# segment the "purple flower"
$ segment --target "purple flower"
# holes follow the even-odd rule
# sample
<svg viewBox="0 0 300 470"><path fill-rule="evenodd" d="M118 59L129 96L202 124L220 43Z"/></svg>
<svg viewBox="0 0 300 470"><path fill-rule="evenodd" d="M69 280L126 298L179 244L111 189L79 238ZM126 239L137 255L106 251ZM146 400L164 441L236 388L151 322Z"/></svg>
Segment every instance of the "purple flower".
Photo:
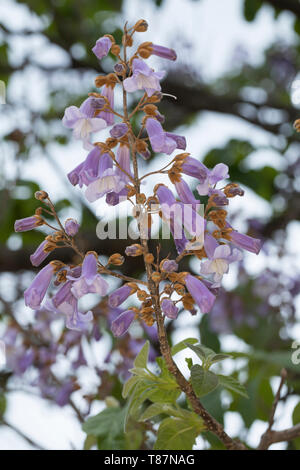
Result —
<svg viewBox="0 0 300 470"><path fill-rule="evenodd" d="M178 268L178 265L175 260L166 260L162 262L161 269L166 272L176 272Z"/></svg>
<svg viewBox="0 0 300 470"><path fill-rule="evenodd" d="M109 205L113 206L117 205L122 202L126 200L127 200L128 189L126 188L124 188L119 192L118 193L114 192L115 191L106 194L106 203Z"/></svg>
<svg viewBox="0 0 300 470"><path fill-rule="evenodd" d="M177 318L179 309L176 306L170 299L166 298L164 298L161 303L162 312L169 318L174 319L176 319Z"/></svg>
<svg viewBox="0 0 300 470"><path fill-rule="evenodd" d="M173 133L167 132L165 132L167 138L169 138L175 141L176 143L176 148L181 150L185 150L186 148L186 138L183 136L178 135ZM160 121L161 122L159 118L158 121Z"/></svg>
<svg viewBox="0 0 300 470"><path fill-rule="evenodd" d="M80 106L80 110L87 118L91 118L98 117L94 115L96 112L101 110L105 105L106 104L106 100L104 98L100 97L89 96Z"/></svg>
<svg viewBox="0 0 300 470"><path fill-rule="evenodd" d="M128 131L128 125L125 123L117 123L119 124L115 124L110 131L110 134L112 138L116 138L117 139L123 137Z"/></svg>
<svg viewBox="0 0 300 470"><path fill-rule="evenodd" d="M114 109L114 88L115 84L109 84L103 86L101 91L101 95L107 98L109 105L112 110ZM111 111L106 110L104 111L100 111L100 112L97 117L102 119L106 122L107 126L113 125L115 120L114 115Z"/></svg>
<svg viewBox="0 0 300 470"><path fill-rule="evenodd" d="M78 310L78 299L72 295L68 300L61 303L57 309L53 304L54 301L48 300L44 303L43 308L48 311L66 316L66 324L67 328L77 331L81 331L86 329L88 325L93 319L93 315L91 310L84 314Z"/></svg>
<svg viewBox="0 0 300 470"><path fill-rule="evenodd" d="M217 189L212 187L209 187L207 195L214 200L213 201L213 202L215 206L224 206L229 204L229 201L223 191Z"/></svg>
<svg viewBox="0 0 300 470"><path fill-rule="evenodd" d="M55 267L50 263L44 267L37 275L30 286L30 287L25 290L24 294L25 300L25 304L33 309L38 309L40 306L49 286L53 276Z"/></svg>
<svg viewBox="0 0 300 470"><path fill-rule="evenodd" d="M97 261L96 256L92 253L88 253L85 257L82 266L82 272L79 278L77 278L67 275L68 280L74 281L71 290L72 294L78 299L85 295L89 293L97 293L103 296L106 295L109 287L108 283L104 280L100 274L98 274Z"/></svg>
<svg viewBox="0 0 300 470"><path fill-rule="evenodd" d="M123 335L127 332L135 317L135 313L131 310L128 310L123 312L112 322L111 326L111 330L114 335L114 336L118 337Z"/></svg>
<svg viewBox="0 0 300 470"><path fill-rule="evenodd" d="M134 245L127 246L125 250L125 254L128 256L134 256L132 257L138 256L142 253L140 245L136 244L132 244Z"/></svg>
<svg viewBox="0 0 300 470"><path fill-rule="evenodd" d="M237 231L233 229L228 235L228 237L233 244L240 248L256 254L259 254L262 245L262 241L259 239L243 234L242 234ZM226 225L227 228L232 228L230 224L228 222Z"/></svg>
<svg viewBox="0 0 300 470"><path fill-rule="evenodd" d="M228 272L229 266L230 263L241 260L242 256L241 252L237 249L232 250L228 245L219 245L215 239L209 234L205 235L204 247L209 259L201 264L201 274L214 274L213 280L218 286L224 274Z"/></svg>
<svg viewBox="0 0 300 470"><path fill-rule="evenodd" d="M84 148L91 150L93 147L90 142L90 134L101 130L105 128L107 124L105 120L98 116L96 117L91 117L84 111L86 107L86 102L84 102L80 108L73 106L66 108L62 122L64 126L73 130L74 139L83 140Z"/></svg>
<svg viewBox="0 0 300 470"><path fill-rule="evenodd" d="M191 157L186 157L181 167L182 169L182 173L196 178L202 183L206 180L209 169L202 163L195 159Z"/></svg>
<svg viewBox="0 0 300 470"><path fill-rule="evenodd" d="M96 57L100 60L107 55L110 50L112 43L111 39L107 36L103 36L97 40L95 45L92 49L92 50Z"/></svg>
<svg viewBox="0 0 300 470"><path fill-rule="evenodd" d="M202 313L208 313L211 309L214 303L216 298L205 285L205 284L195 277L189 274L185 278L186 287L191 295L200 308Z"/></svg>
<svg viewBox="0 0 300 470"><path fill-rule="evenodd" d="M146 122L146 128L150 141L153 151L165 153L169 155L177 148L181 149L185 149L186 145L184 137L179 136L175 134L168 133L164 131L161 125L156 119L152 118L148 118Z"/></svg>
<svg viewBox="0 0 300 470"><path fill-rule="evenodd" d="M38 247L34 253L30 256L30 260L33 266L39 266L47 257L50 253L49 251L44 251L44 249L48 242L45 239Z"/></svg>
<svg viewBox="0 0 300 470"><path fill-rule="evenodd" d="M70 381L65 384L55 392L55 401L58 406L62 407L68 404L70 399L70 397L74 390L74 383Z"/></svg>
<svg viewBox="0 0 300 470"><path fill-rule="evenodd" d="M207 174L205 179L201 183L197 185L197 190L200 196L201 195L205 195L209 194L209 191L211 187L212 187L218 182L224 179L228 178L228 166L222 163L218 163L212 170L207 170Z"/></svg>
<svg viewBox="0 0 300 470"><path fill-rule="evenodd" d="M154 55L170 60L175 61L177 58L176 52L172 49L163 46L157 45L152 43L149 47L149 50L151 50L151 53Z"/></svg>
<svg viewBox="0 0 300 470"><path fill-rule="evenodd" d="M131 77L125 79L123 83L124 87L127 92L134 92L138 90L144 89L148 96L152 96L155 92L159 92L161 89L159 81L164 77L165 73L163 72L154 72L143 60L139 59L134 59L132 65L132 69L133 73Z"/></svg>
<svg viewBox="0 0 300 470"><path fill-rule="evenodd" d="M98 199L109 193L115 193L115 195L126 196L128 191L123 191L126 185L129 181L129 175L131 175L130 162L130 154L128 146L123 144L120 144L117 151L116 160L121 168L117 167L114 170L111 158L104 161L99 171L99 177L89 185L85 193L85 195L90 202L93 202Z"/></svg>
<svg viewBox="0 0 300 470"><path fill-rule="evenodd" d="M73 283L72 281L68 281L63 284L52 298L52 302L55 308L58 308L62 303L67 302L72 299L73 294L72 294L71 290Z"/></svg>
<svg viewBox="0 0 300 470"><path fill-rule="evenodd" d="M69 218L65 221L65 228L66 232L69 236L74 237L78 232L79 228L79 224L75 219Z"/></svg>
<svg viewBox="0 0 300 470"><path fill-rule="evenodd" d="M80 164L71 171L67 176L71 183L75 186L78 184L81 188L84 185L88 186L90 184L98 178L104 173L107 168L112 168L113 164L110 156L106 153L102 153L102 150L98 147L94 147L89 153L85 161Z"/></svg>
<svg viewBox="0 0 300 470"><path fill-rule="evenodd" d="M37 227L38 226L42 225L42 223L41 218L35 215L29 217L21 219L15 221L14 228L15 232L20 232L29 231Z"/></svg>
<svg viewBox="0 0 300 470"><path fill-rule="evenodd" d="M113 308L117 307L123 303L131 294L132 292L132 288L127 284L125 284L125 285L119 288L111 294L110 295L108 301L109 306Z"/></svg>
<svg viewBox="0 0 300 470"><path fill-rule="evenodd" d="M178 195L181 201L186 204L199 204L199 200L196 199L193 194L188 184L182 179L181 178L179 182L175 182L175 187Z"/></svg>
<svg viewBox="0 0 300 470"><path fill-rule="evenodd" d="M191 250L200 249L203 245L203 241L205 222L203 217L198 214L197 210L197 205L193 204L186 204L176 201L171 191L163 185L159 185L156 191L161 207L163 219L166 220L170 227L177 249L180 254L184 249ZM191 237L195 241L188 241L184 232L184 228L188 231Z"/></svg>

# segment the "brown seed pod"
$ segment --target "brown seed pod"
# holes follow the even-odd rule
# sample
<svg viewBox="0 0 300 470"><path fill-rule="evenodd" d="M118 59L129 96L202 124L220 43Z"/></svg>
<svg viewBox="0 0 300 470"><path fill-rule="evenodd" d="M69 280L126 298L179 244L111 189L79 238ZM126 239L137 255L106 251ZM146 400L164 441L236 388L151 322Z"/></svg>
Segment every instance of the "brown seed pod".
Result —
<svg viewBox="0 0 300 470"><path fill-rule="evenodd" d="M177 283L174 285L174 289L178 295L184 295L185 293L185 289L183 285L178 283Z"/></svg>
<svg viewBox="0 0 300 470"><path fill-rule="evenodd" d="M140 301L145 301L149 296L149 295L146 291L142 290L138 290L137 292L137 296Z"/></svg>
<svg viewBox="0 0 300 470"><path fill-rule="evenodd" d="M155 283L159 283L161 280L161 274L158 272L153 272L151 277L152 279Z"/></svg>
<svg viewBox="0 0 300 470"><path fill-rule="evenodd" d="M113 44L110 50L111 53L116 56L119 56L120 52L120 46L116 44Z"/></svg>
<svg viewBox="0 0 300 470"><path fill-rule="evenodd" d="M146 200L146 197L144 193L139 193L141 194L137 194L136 199L137 197L137 203L140 204L144 204Z"/></svg>
<svg viewBox="0 0 300 470"><path fill-rule="evenodd" d="M150 263L149 264L154 262L154 258L153 254L149 253L145 255L145 259L146 263Z"/></svg>
<svg viewBox="0 0 300 470"><path fill-rule="evenodd" d="M115 253L109 257L108 264L113 264L111 265L119 266L123 264L125 259L121 254L117 253Z"/></svg>
<svg viewBox="0 0 300 470"><path fill-rule="evenodd" d="M156 106L153 104L148 104L144 106L142 110L144 111L146 115L153 116L155 116L157 112L157 106Z"/></svg>
<svg viewBox="0 0 300 470"><path fill-rule="evenodd" d="M42 191L36 191L34 195L37 200L41 200L41 201L47 198L48 198L48 193L46 191L40 190Z"/></svg>
<svg viewBox="0 0 300 470"><path fill-rule="evenodd" d="M148 24L146 20L142 19L138 20L140 21L137 21L133 28L135 32L143 32L147 31L148 27Z"/></svg>
<svg viewBox="0 0 300 470"><path fill-rule="evenodd" d="M95 85L98 89L99 88L103 86L107 83L107 76L105 75L100 75L95 78Z"/></svg>

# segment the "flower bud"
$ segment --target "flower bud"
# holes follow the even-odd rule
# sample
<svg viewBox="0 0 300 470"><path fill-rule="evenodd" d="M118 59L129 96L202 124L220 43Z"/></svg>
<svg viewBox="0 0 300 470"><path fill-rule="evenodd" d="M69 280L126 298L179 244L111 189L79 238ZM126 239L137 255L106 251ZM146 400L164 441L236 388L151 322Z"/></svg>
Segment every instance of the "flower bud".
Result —
<svg viewBox="0 0 300 470"><path fill-rule="evenodd" d="M108 264L113 264L111 265L119 266L123 264L124 262L124 258L121 254L117 253L115 253L109 257Z"/></svg>
<svg viewBox="0 0 300 470"><path fill-rule="evenodd" d="M36 191L34 195L36 199L41 201L47 198L48 198L48 193L42 190L40 191Z"/></svg>
<svg viewBox="0 0 300 470"><path fill-rule="evenodd" d="M79 228L79 224L75 219L69 218L65 221L65 228L66 232L69 236L74 237L78 232Z"/></svg>
<svg viewBox="0 0 300 470"><path fill-rule="evenodd" d="M125 248L125 253L127 256L131 256L134 257L139 256L143 253L143 249L141 245L138 244L134 244L129 246Z"/></svg>
<svg viewBox="0 0 300 470"><path fill-rule="evenodd" d="M138 21L137 22L134 26L134 31L139 32L146 32L148 28L148 22L143 19L142 19Z"/></svg>

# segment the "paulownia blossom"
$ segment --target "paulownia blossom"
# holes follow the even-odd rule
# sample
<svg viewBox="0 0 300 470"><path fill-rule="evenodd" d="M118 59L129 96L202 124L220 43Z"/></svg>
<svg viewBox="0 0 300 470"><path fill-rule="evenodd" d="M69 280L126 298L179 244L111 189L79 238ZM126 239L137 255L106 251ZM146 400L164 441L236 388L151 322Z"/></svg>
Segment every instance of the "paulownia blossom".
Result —
<svg viewBox="0 0 300 470"><path fill-rule="evenodd" d="M150 98L155 92L161 92L160 80L165 76L165 72L154 72L143 60L139 59L134 59L132 63L132 76L124 80L124 87L126 91L131 93L143 89Z"/></svg>
<svg viewBox="0 0 300 470"><path fill-rule="evenodd" d="M176 53L173 49L150 42L143 42L129 58L126 53L122 60L119 46L111 35L106 35L98 39L92 50L99 61L110 52L117 60L112 73L96 76L95 84L99 91L90 93L80 107L70 106L65 111L62 124L73 130L74 137L82 141L88 152L83 161L67 174L70 184L84 188L85 196L89 202L97 201L101 204L116 205L125 200L131 202L139 227L141 240L126 247L123 254L129 257L138 257L143 255L147 274L147 281L129 278L126 273L116 272L110 266L121 266L124 261L124 255L116 253L110 256L107 264L103 265L95 252L82 253L76 242L79 225L75 219L67 219L62 225L46 192L38 192L37 199L46 202L47 210L59 223L59 227L40 244L30 258L33 265L38 266L57 248L64 246L75 250L77 264L69 266L59 261L52 261L40 270L30 287L25 292L25 303L33 309L39 309L51 285L57 290L45 303L47 310L65 316L67 327L73 329L86 329L92 319L92 312L83 313L79 311L78 301L88 293L102 298L109 293L109 285L103 274L123 279L125 283L110 293L107 302L108 308L115 312L111 324L113 335L120 336L125 335L135 319L140 321L150 329L156 320L157 309L167 318L175 320L183 308L195 316L198 306L202 313L207 313L212 309L223 275L229 271L230 264L241 259L241 250L258 253L261 247L260 240L238 232L227 222L227 207L232 197L243 195L244 191L236 183L220 183L229 178L228 166L221 162L210 169L188 153L178 153L169 163L164 160L176 150L186 151L186 137L170 132L166 132L162 126L165 118L157 107L163 98L160 81L164 76L164 72L154 70L146 61L154 55L171 61L176 60ZM154 213L158 213L171 231L178 254L175 260L169 256L159 260L159 250L152 254L149 249L146 235L149 234ZM150 145L153 151L162 154L162 169L154 172L158 178L161 173L168 174L171 184L162 184L159 180L150 195L141 193L143 179L149 175L139 176L138 161L141 155L147 161L151 156ZM44 225L52 227L43 216L43 209L39 208L33 216L16 221L14 229L18 232L31 230ZM179 271L182 258L196 254L199 264L196 274ZM109 137L102 142L91 144L91 134L104 129L110 125ZM124 36L123 45L132 43L134 31L145 31L146 23L141 20L131 30L130 36ZM115 87L122 87L123 112L116 108L114 97ZM132 112L127 105L127 93L140 93L140 98ZM141 307L129 305L135 293ZM141 214L150 225L145 228L141 220ZM197 187L192 186L186 177L192 177ZM153 298L159 299L158 305L153 305ZM127 310L118 309L125 302ZM201 200L206 201L201 212ZM160 208L151 210L153 203ZM136 131L140 118L140 129ZM157 291L153 292L153 282Z"/></svg>
<svg viewBox="0 0 300 470"><path fill-rule="evenodd" d="M86 112L86 102L88 99L79 107L73 106L67 107L62 121L65 127L73 129L73 134L75 139L82 140L85 149L91 150L93 147L90 141L90 137L93 132L97 132L104 129L107 125L107 122L103 118L99 117L91 117L89 112Z"/></svg>

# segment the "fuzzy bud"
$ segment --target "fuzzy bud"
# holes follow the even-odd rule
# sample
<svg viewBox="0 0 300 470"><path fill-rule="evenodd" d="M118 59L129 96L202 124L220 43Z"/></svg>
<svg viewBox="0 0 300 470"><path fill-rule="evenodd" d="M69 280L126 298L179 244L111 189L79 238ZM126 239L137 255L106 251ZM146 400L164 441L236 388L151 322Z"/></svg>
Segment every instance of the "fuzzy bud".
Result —
<svg viewBox="0 0 300 470"><path fill-rule="evenodd" d="M145 255L145 259L146 263L150 264L154 262L154 258L153 254L149 253Z"/></svg>
<svg viewBox="0 0 300 470"><path fill-rule="evenodd" d="M78 232L79 228L79 224L75 219L69 218L65 221L65 228L66 232L69 236L74 237Z"/></svg>
<svg viewBox="0 0 300 470"><path fill-rule="evenodd" d="M48 198L48 193L42 190L40 191L36 191L34 195L35 199L42 201L43 200L47 198Z"/></svg>
<svg viewBox="0 0 300 470"><path fill-rule="evenodd" d="M118 56L119 56L120 52L120 46L116 44L113 44L110 50L113 55Z"/></svg>
<svg viewBox="0 0 300 470"><path fill-rule="evenodd" d="M140 21L137 21L133 28L135 32L146 32L148 28L148 24L146 20L142 19L138 20Z"/></svg>
<svg viewBox="0 0 300 470"><path fill-rule="evenodd" d="M156 272L153 272L151 277L152 279L155 283L159 283L161 280L161 274L159 272L155 271Z"/></svg>
<svg viewBox="0 0 300 470"><path fill-rule="evenodd" d="M124 262L124 258L121 254L117 253L115 253L109 257L108 264L113 264L111 265L119 266L123 264Z"/></svg>

